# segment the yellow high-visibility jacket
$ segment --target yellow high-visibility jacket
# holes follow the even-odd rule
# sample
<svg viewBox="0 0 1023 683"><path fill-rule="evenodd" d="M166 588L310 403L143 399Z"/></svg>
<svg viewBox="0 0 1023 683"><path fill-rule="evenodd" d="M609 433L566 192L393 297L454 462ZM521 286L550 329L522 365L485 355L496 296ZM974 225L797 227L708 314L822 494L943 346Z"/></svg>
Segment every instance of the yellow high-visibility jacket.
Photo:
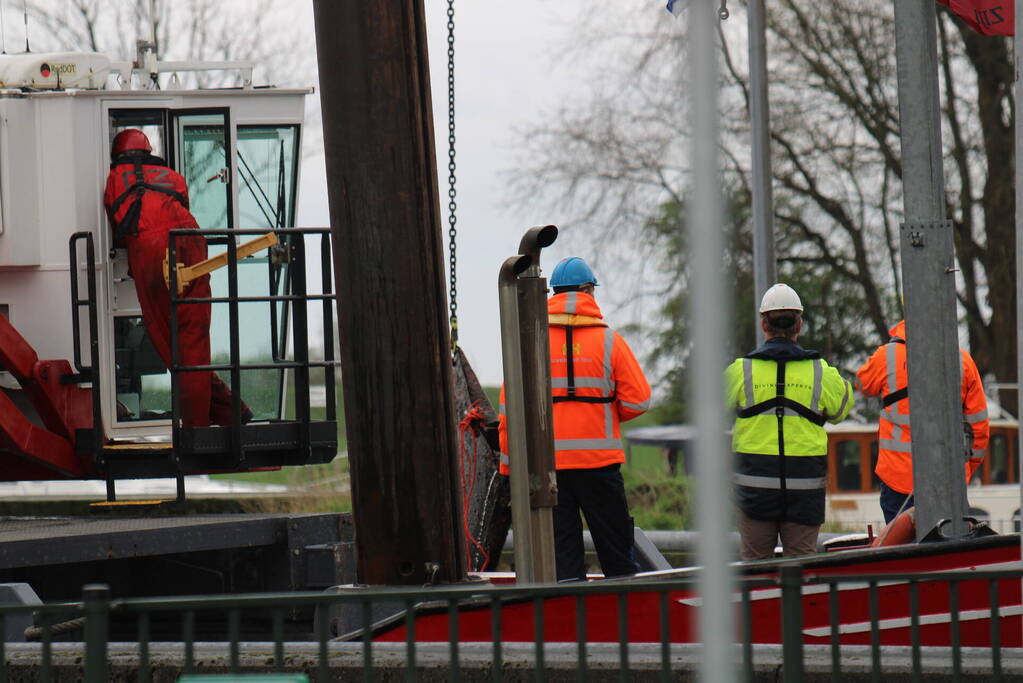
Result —
<svg viewBox="0 0 1023 683"><path fill-rule="evenodd" d="M788 521L817 526L823 522L827 467L827 436L822 424L827 421L836 423L845 418L852 406L852 387L817 352L804 349L794 341L780 337L767 340L763 345L743 358L736 359L725 371L725 406L736 411L732 445L737 460L734 478L738 506L750 517L761 520Z"/></svg>

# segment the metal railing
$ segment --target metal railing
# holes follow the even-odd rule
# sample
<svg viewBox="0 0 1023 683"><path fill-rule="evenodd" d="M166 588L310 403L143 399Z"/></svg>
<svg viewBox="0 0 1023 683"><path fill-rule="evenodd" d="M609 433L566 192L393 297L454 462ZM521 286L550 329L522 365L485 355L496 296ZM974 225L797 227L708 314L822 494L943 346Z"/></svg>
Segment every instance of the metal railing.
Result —
<svg viewBox="0 0 1023 683"><path fill-rule="evenodd" d="M170 296L171 367L173 403L172 407L174 442L180 443L181 417L181 372L228 371L233 404L232 449L236 463L244 462L241 436L241 371L246 370L292 370L294 378L295 394L294 408L303 450L307 450L313 438L311 430L310 372L312 368L322 369L326 396L326 420L336 421L336 403L333 370L339 363L333 356L334 302L336 298L332 291L330 228L278 228L273 231L280 240L280 250L285 256L288 267L286 283L278 282L271 266L268 273L268 294L240 296L238 289L238 259L236 238L266 234L264 229L208 229L201 231L202 238L226 245L228 296L191 297L178 294L178 274L175 268L168 269L168 285ZM227 304L230 336L228 362L203 365L182 364L178 305L208 305ZM242 362L240 356L240 307L241 303L269 303L272 355L271 362ZM309 323L306 303L321 302L321 325L325 336L323 345L324 361L311 360L309 354ZM319 252L321 293L307 293L307 259L305 240L306 236L320 238ZM284 340L278 340L280 326L284 321L278 321L276 304L290 307L294 360L284 358ZM195 230L180 229L169 231L168 263L177 263L178 239L196 238ZM285 284L284 293L277 291L281 284Z"/></svg>
<svg viewBox="0 0 1023 683"><path fill-rule="evenodd" d="M375 680L375 648L390 654L389 666L411 682L419 676L417 658L426 639L417 637L417 617L427 612L448 617L445 664L450 681L463 677L463 652L485 653L489 665L475 671L475 679L503 680L507 653L522 659L522 637L514 645L504 631L510 625L503 609L511 605L533 605L530 660L536 680L544 680L551 644L545 644L545 627L552 616L546 602L557 597L575 599L575 643L562 642L558 657L572 665L580 682L587 679L590 656L597 650L628 681L634 657L641 658L644 674L671 681L685 665L679 633L669 612L681 603L680 592L694 597L695 579L692 575L682 579L606 581L573 584L514 586L476 584L429 588L361 588L324 593L292 593L141 599L111 599L106 586L85 586L82 602L0 607L0 629L9 618L33 613L39 626L32 629L39 642L38 681L54 680L53 643L63 629L83 627L79 639L80 675L87 683L109 680L112 624L133 624L134 638L129 649L137 661L136 681L154 680L153 622L180 624L180 641L174 645L183 673L197 673L197 633L216 639L227 660L222 665L234 674L254 669L252 658L242 663L243 649L262 644L256 669L282 673L294 666L284 654L300 645L285 640L285 622L297 610L318 609L313 641L301 648L314 662L315 680L331 680L332 653L345 646L342 665L368 681ZM909 652L911 680L920 681L927 674L922 657L921 630L933 613L921 614L920 591L925 586L932 600L939 590L949 613L951 680L965 680L960 622L977 616L960 612L960 598L966 585L974 594L986 589L991 659L984 668L984 680L1001 681L1019 673L1020 659L1015 655L1009 672L1003 665L1004 647L1019 647L1002 639L999 584L1023 580L1023 570L824 576L802 573L798 566L785 568L776 576L741 579L735 599L740 632L737 641L737 664L745 680L753 681L760 643L773 641L755 634L753 602L763 600L763 588L779 599L782 680L803 681L806 646L817 649L833 681L848 680L843 655L851 631L869 637L869 645L857 650L859 656L869 653L870 667L856 670L861 679L883 680L881 631L893 625L881 616L880 589L902 583L908 587ZM588 637L588 625L592 623L586 600L595 596L616 598L618 643L594 643ZM656 596L656 616L658 637L641 645L630 643L630 599ZM470 606L489 615L489 639L469 644L460 637L460 608ZM842 618L838 594L844 590L866 590L870 623L848 625ZM342 645L332 638L326 614L342 605L354 610L361 624ZM242 641L242 625L247 610L272 613L271 623L260 639ZM828 618L827 637L818 629L804 629L803 616L811 602L825 599ZM387 625L374 624L374 607L383 603L404 607ZM13 680L9 658L11 643L0 644L0 681ZM404 644L374 642L384 628L405 628ZM217 613L224 630L216 634L200 617ZM433 665L445 641L429 635ZM825 647L803 644L813 638L829 638ZM970 660L975 675L978 664L975 656ZM776 667L768 656L761 664Z"/></svg>
<svg viewBox="0 0 1023 683"><path fill-rule="evenodd" d="M102 450L103 443L101 403L100 399L102 378L101 357L99 350L95 245L92 232L82 231L73 234L69 240L69 263L72 309L73 357L75 368L80 372L76 381L91 383L93 395L92 410L93 426L90 439L93 451L96 455L96 464L100 469L103 465ZM89 365L84 364L82 357L81 310L84 306L87 310L89 329ZM80 296L80 266L79 251L81 242L84 242L86 250L85 266L86 284L86 297Z"/></svg>

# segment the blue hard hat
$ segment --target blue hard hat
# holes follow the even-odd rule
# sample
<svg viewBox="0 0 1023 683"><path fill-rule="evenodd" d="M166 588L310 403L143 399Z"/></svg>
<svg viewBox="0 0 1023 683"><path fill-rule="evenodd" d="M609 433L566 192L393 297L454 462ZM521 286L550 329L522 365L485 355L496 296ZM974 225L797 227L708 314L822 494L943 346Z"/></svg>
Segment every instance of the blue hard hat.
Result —
<svg viewBox="0 0 1023 683"><path fill-rule="evenodd" d="M569 257L560 261L555 267L551 276L550 283L551 287L578 286L589 284L599 285L589 265L581 257Z"/></svg>

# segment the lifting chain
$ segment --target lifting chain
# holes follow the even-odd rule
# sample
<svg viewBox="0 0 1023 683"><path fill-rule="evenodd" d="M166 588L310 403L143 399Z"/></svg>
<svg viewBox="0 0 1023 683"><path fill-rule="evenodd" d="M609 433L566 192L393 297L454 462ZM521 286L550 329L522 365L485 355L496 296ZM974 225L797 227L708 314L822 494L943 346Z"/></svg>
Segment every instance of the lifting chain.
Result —
<svg viewBox="0 0 1023 683"><path fill-rule="evenodd" d="M457 264L456 247L456 199L455 122L455 93L454 0L447 0L447 54L448 78L447 82L448 106L448 201L449 272L450 284L449 303L452 352L456 351L458 344L457 305L457 281L456 268Z"/></svg>

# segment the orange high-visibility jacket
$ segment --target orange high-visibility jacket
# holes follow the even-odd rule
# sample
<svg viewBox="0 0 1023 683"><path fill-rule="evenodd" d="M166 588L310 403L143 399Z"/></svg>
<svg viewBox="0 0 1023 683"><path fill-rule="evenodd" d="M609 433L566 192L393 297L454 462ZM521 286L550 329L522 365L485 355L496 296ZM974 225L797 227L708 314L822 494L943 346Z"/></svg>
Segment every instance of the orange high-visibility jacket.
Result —
<svg viewBox="0 0 1023 683"><path fill-rule="evenodd" d="M552 387L556 469L590 469L625 462L620 433L620 423L638 417L649 408L651 389L627 342L603 321L601 312L593 297L581 292L563 292L548 299ZM504 386L500 398L500 472L508 475L508 445Z"/></svg>
<svg viewBox="0 0 1023 683"><path fill-rule="evenodd" d="M910 408L907 394L908 378L906 361L905 322L901 321L890 330L891 341L877 349L857 373L858 387L866 396L878 396L883 400L879 423L879 452L875 471L882 481L895 491L908 494L913 491L912 456L912 442L910 430ZM973 435L972 456L966 463L966 482L970 480L973 473L981 463L989 440L989 424L986 399L977 367L968 352L961 350L961 399L964 421L969 424Z"/></svg>

